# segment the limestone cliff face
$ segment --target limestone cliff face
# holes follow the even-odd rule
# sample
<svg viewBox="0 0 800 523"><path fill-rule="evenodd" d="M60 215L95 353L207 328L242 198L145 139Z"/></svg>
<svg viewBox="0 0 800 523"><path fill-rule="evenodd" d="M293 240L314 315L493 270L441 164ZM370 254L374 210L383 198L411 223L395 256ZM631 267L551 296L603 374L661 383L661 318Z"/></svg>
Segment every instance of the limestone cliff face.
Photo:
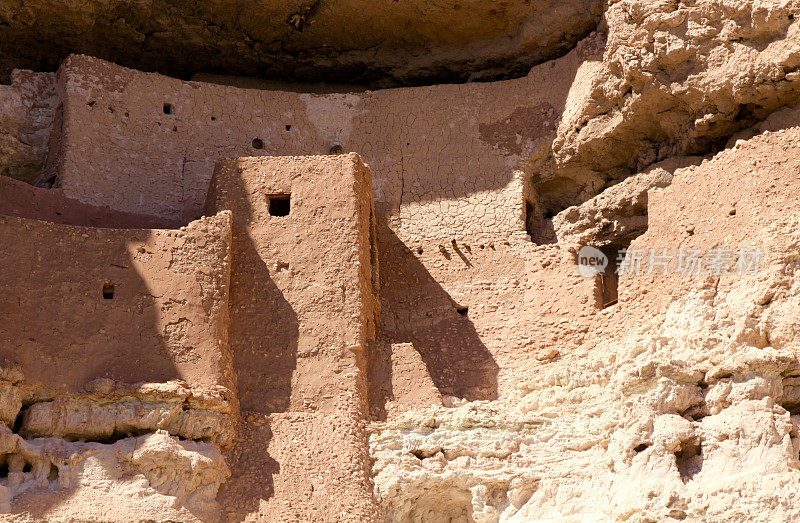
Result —
<svg viewBox="0 0 800 523"><path fill-rule="evenodd" d="M735 133L763 119L782 106L800 102L800 26L795 18L800 14L800 3L792 1L766 1L713 0L690 2L624 0L610 3L604 17L608 32L603 60L586 64L574 84L549 155L530 166L546 198L556 208L597 194L608 184L666 158L680 155L707 154L718 149Z"/></svg>

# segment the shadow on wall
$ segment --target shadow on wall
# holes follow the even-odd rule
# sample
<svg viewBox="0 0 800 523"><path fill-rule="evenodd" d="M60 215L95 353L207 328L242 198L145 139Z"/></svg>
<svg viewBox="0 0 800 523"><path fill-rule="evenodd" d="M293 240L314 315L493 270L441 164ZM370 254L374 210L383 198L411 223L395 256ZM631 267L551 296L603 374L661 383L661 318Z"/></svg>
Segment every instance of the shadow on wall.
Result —
<svg viewBox="0 0 800 523"><path fill-rule="evenodd" d="M28 380L43 383L72 392L80 392L86 383L99 378L109 378L127 383L167 381L173 379L188 379L176 368L176 351L159 327L160 312L145 275L139 274L129 254L129 243L146 244L152 233L148 231L132 231L130 237L98 235L96 230L74 228L72 241L63 237L61 228L44 225L38 232L7 224L0 231L0 257L3 261L0 273L0 290L3 296L0 306L2 350L3 359L21 364ZM84 256L75 256L76 251L83 252Z"/></svg>
<svg viewBox="0 0 800 523"><path fill-rule="evenodd" d="M259 250L256 239L250 236L247 225L256 219L245 184L239 176L231 176L224 184L224 188L217 188L213 182L207 198L206 215L212 215L229 207L232 212L233 232L229 302L229 341L237 383L237 392L242 410L265 414L287 411L290 403L292 375L295 369L298 349L299 327L297 315L271 277L269 269Z"/></svg>
<svg viewBox="0 0 800 523"><path fill-rule="evenodd" d="M382 342L373 357L370 375L370 399L372 414L380 419L385 418L385 403L392 398L391 381L391 343L410 342L420 354L435 386L443 396L453 396L471 401L497 399L499 366L478 335L471 321L457 310L457 304L382 219L378 223L379 254L380 258Z"/></svg>
<svg viewBox="0 0 800 523"><path fill-rule="evenodd" d="M228 521L245 521L248 516L259 510L261 501L271 499L274 494L274 482L272 478L280 472L280 463L268 454L267 446L273 435L268 424L249 424L246 431L241 434L243 441L238 444L226 454L226 459L234 474L229 480L222 484L217 496L217 501L228 513Z"/></svg>
<svg viewBox="0 0 800 523"><path fill-rule="evenodd" d="M4 217L0 216L0 357L5 365L13 362L21 365L28 382L46 384L62 392L81 392L87 383L100 378L108 378L130 384L141 382L164 382L176 379L191 380L177 367L183 357L192 356L170 342L170 335L161 329L161 311L148 283L148 275L138 272L130 251L131 245L151 245L152 231L139 230L124 234L108 235L96 229L64 228L36 221L38 233L15 224L1 224ZM69 498L76 489L60 490L57 496L49 489L29 491L22 499L24 506L18 507L12 501L12 512L27 511L36 519L48 520L49 511ZM65 237L65 229L73 232L72 238ZM129 434L121 433L112 437L124 437Z"/></svg>
<svg viewBox="0 0 800 523"><path fill-rule="evenodd" d="M230 299L230 327L229 334L239 399L242 410L262 413L283 412L288 410L290 403L292 375L296 367L299 331L297 316L289 303L270 277L270 271L244 227L237 231L236 221L244 225L250 217L235 216Z"/></svg>
<svg viewBox="0 0 800 523"><path fill-rule="evenodd" d="M216 184L211 184L205 211L207 215L212 215L228 206L232 212L233 231L229 304L229 344L232 356L238 399L245 418L249 412L261 415L288 411L290 406L292 379L297 363L299 328L297 315L271 277L269 268L259 252L256 241L248 232L247 225L256 218L241 177L235 176L219 192L225 191L225 195L217 194ZM267 451L272 435L268 424L247 423L239 429L241 442L224 454L233 474L221 487L217 497L220 504L233 513L232 518L238 521L259 510L260 504L274 495L274 475L279 472L279 463Z"/></svg>

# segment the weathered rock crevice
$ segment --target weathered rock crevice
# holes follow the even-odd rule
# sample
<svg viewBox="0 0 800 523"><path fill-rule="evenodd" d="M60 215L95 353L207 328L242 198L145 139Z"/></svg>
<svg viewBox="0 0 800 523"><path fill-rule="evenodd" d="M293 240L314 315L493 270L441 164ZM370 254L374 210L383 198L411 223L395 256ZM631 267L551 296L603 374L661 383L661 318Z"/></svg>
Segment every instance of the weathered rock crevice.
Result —
<svg viewBox="0 0 800 523"><path fill-rule="evenodd" d="M79 492L89 482L97 481L99 475L118 482L145 480L144 496L168 496L178 509L201 518L216 517L217 511L215 492L230 474L219 446L231 443L233 432L229 390L192 390L180 382L127 385L103 379L90 383L85 394L60 395L40 384L27 384L19 372L12 368L3 370L0 385L1 424L0 430L0 511L6 512L42 490L57 493Z"/></svg>

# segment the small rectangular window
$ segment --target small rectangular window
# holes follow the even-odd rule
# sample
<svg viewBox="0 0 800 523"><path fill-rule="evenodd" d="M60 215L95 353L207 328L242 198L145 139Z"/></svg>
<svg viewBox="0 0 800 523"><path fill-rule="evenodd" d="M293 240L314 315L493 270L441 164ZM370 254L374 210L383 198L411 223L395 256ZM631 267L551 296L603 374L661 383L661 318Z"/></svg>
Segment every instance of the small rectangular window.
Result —
<svg viewBox="0 0 800 523"><path fill-rule="evenodd" d="M290 212L290 194L274 194L268 196L268 204L269 214L272 216L281 217L288 216Z"/></svg>

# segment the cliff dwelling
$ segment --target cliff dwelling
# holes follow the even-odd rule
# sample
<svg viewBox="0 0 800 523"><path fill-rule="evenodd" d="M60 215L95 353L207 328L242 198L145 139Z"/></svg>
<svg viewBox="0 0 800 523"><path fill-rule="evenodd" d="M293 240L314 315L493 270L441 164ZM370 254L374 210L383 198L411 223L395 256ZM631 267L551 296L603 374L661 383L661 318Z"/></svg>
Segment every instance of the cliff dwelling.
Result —
<svg viewBox="0 0 800 523"><path fill-rule="evenodd" d="M0 0L0 290L0 515L10 521L271 521L480 522L577 521L795 521L800 517L800 268L800 0L597 1L489 0L367 2L359 0L104 3Z"/></svg>

